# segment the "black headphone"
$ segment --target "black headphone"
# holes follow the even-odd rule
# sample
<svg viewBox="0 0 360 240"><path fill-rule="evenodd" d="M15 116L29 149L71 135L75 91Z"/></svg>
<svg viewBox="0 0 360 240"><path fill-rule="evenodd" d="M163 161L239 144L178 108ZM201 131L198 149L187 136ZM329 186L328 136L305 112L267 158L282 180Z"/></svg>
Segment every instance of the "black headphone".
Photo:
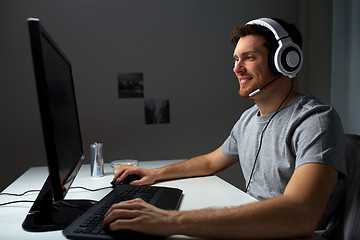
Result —
<svg viewBox="0 0 360 240"><path fill-rule="evenodd" d="M251 21L245 24L254 24L263 26L269 29L274 35L279 45L276 49L270 50L269 59L269 64L270 68L273 72L277 74L281 74L289 77L293 79L300 70L302 66L303 60L303 56L302 52L300 48L297 44L293 43L289 35L285 30L279 23L272 19L268 18L260 18Z"/></svg>

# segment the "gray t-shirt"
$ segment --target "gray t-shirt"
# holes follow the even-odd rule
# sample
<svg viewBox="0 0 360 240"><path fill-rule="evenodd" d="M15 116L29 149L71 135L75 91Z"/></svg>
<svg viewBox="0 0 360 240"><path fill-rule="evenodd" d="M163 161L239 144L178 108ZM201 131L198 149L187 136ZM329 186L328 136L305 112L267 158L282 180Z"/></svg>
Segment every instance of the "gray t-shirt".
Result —
<svg viewBox="0 0 360 240"><path fill-rule="evenodd" d="M343 192L346 172L343 128L340 120L335 110L329 106L323 104L314 97L298 94L289 104L278 112L271 121L264 132L260 151L255 166L253 175L249 180L259 146L261 133L267 123L274 113L264 116L258 116L259 109L256 105L245 111L234 126L229 136L223 144L221 148L224 155L231 158L238 158L247 184L250 180L248 194L260 200L282 195L295 169L300 166L307 163L320 163L329 165L337 169L339 173L339 178L322 219L319 224L318 229L332 230L335 225L330 224L339 208Z"/></svg>

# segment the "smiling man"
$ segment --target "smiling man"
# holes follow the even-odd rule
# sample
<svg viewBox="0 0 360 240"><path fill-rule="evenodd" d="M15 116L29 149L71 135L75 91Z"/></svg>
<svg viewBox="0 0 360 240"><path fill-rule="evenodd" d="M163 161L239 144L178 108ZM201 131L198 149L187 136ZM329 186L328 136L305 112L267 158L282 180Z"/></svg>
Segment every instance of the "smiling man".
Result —
<svg viewBox="0 0 360 240"><path fill-rule="evenodd" d="M261 201L251 204L230 208L187 211L169 211L161 210L138 199L114 204L105 216L104 225L112 230L129 229L146 233L169 236L175 234L181 234L200 237L231 239L248 239L304 237L312 236L315 231L321 235L328 237L332 234L341 210L341 203L346 173L345 169L343 131L340 119L333 108L323 104L314 97L301 94L294 89L293 81L302 64L301 35L295 26L276 19L261 18L236 28L232 31L231 41L235 46L234 54L235 61L234 72L239 82L239 93L241 97L254 99L255 105L244 112L223 144L213 152L176 164L157 169L130 168L119 172L115 177L121 180L130 174L139 174L141 179L131 183L135 185L152 184L156 181L214 174L237 162L240 163L246 182L246 192Z"/></svg>

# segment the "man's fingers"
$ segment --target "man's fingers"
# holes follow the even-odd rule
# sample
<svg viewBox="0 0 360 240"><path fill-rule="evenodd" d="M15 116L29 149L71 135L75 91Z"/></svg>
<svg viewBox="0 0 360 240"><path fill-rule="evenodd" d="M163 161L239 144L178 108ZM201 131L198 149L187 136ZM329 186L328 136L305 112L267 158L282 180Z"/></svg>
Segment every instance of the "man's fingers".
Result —
<svg viewBox="0 0 360 240"><path fill-rule="evenodd" d="M127 225L126 224L133 219L137 217L141 214L139 210L143 208L143 205L144 201L140 199L134 199L127 201L118 203L111 206L111 207L106 214L105 214L103 223L103 227L109 225L110 229L110 230L123 229L128 229Z"/></svg>
<svg viewBox="0 0 360 240"><path fill-rule="evenodd" d="M145 202L141 199L133 199L131 200L125 201L114 204L111 206L104 216L106 217L107 216L111 213L116 210L122 209L123 210L130 210L141 209L142 207L142 203Z"/></svg>

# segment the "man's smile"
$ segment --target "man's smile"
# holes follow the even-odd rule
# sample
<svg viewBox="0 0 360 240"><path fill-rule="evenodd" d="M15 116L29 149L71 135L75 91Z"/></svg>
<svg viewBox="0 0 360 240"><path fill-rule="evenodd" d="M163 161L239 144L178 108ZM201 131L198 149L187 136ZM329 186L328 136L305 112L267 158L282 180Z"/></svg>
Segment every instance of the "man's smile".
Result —
<svg viewBox="0 0 360 240"><path fill-rule="evenodd" d="M253 79L253 77L238 77L240 84L241 85L243 85L247 83Z"/></svg>

